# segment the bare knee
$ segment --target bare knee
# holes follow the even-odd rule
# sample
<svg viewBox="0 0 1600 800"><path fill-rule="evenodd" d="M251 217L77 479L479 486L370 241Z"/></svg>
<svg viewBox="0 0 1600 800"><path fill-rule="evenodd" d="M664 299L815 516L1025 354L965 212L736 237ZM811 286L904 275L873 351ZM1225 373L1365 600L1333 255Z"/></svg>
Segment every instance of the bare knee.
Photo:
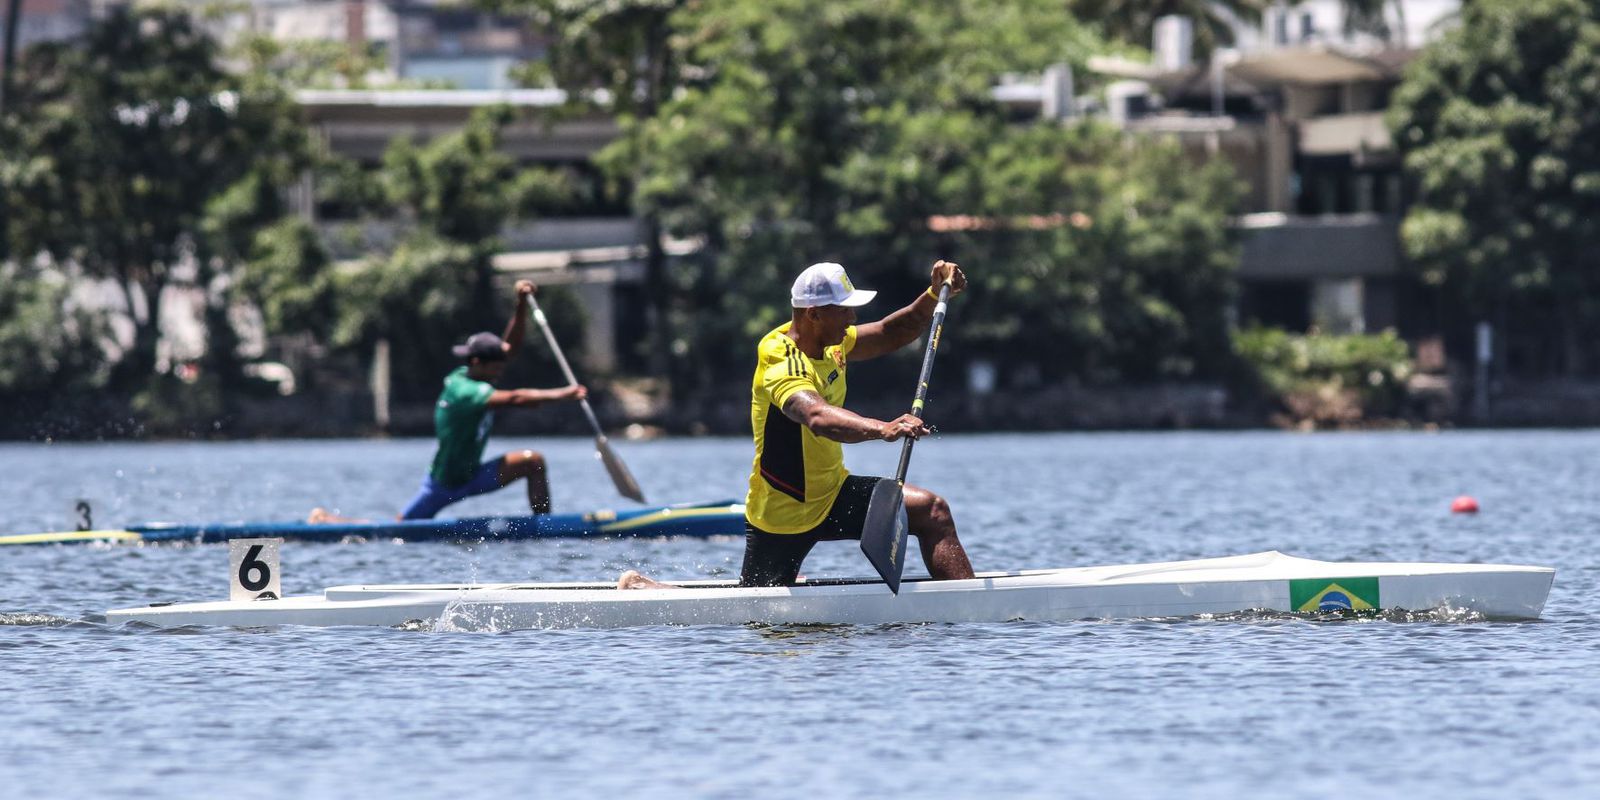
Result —
<svg viewBox="0 0 1600 800"><path fill-rule="evenodd" d="M908 485L905 489L905 500L908 512L914 521L925 522L919 526L930 533L941 534L953 528L953 515L949 504L942 496L922 488Z"/></svg>
<svg viewBox="0 0 1600 800"><path fill-rule="evenodd" d="M541 453L531 450L524 450L505 454L503 458L502 475L502 484L516 479L535 476L541 474L545 468L545 459Z"/></svg>

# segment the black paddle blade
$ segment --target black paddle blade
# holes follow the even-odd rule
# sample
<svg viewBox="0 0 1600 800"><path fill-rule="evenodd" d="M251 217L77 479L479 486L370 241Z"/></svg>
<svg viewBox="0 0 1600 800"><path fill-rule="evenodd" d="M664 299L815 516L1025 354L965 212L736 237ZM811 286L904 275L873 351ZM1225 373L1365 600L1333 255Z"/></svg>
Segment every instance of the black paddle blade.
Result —
<svg viewBox="0 0 1600 800"><path fill-rule="evenodd" d="M903 487L894 479L881 479L875 486L871 495L861 536L861 549L893 593L898 594L905 561L908 535L907 517L903 499Z"/></svg>
<svg viewBox="0 0 1600 800"><path fill-rule="evenodd" d="M620 495L644 504L645 498L641 489L626 465L610 446L607 438L602 435L595 438L597 453Z"/></svg>

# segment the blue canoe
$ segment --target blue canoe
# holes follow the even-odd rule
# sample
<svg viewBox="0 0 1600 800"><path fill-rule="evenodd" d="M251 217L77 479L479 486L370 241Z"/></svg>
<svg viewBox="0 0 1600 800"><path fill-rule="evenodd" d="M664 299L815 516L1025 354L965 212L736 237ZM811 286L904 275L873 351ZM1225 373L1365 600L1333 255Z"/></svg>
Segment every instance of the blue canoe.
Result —
<svg viewBox="0 0 1600 800"><path fill-rule="evenodd" d="M727 501L615 511L603 510L580 514L473 517L452 519L315 523L293 522L186 524L152 523L111 530L70 531L0 536L0 545L91 543L216 543L238 538L280 537L286 540L336 543L354 540L446 541L467 542L547 538L608 537L740 536L744 534L744 506L739 502Z"/></svg>

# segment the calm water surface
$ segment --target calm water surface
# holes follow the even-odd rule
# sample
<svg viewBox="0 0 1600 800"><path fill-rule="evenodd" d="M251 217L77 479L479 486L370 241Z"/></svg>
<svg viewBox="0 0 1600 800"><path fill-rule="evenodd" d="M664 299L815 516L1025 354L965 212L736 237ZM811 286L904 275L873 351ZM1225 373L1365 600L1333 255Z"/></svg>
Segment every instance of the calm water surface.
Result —
<svg viewBox="0 0 1600 800"><path fill-rule="evenodd" d="M945 436L918 447L912 478L949 496L976 567L1002 569L1183 559L1274 549L1329 560L1420 560L1531 563L1559 569L1543 621L1532 623L1247 619L802 628L725 627L448 633L388 629L156 630L104 625L105 609L161 601L225 597L226 547L52 547L0 550L0 797L164 797L530 796L562 793L729 797L928 796L1597 797L1600 785L1600 432L1346 435L1228 434ZM410 496L431 453L430 441L0 445L0 496L5 534L71 528L75 500L91 499L98 526L165 520L298 518L316 504L354 515L390 515ZM607 579L632 566L672 579L736 573L741 541L673 541L284 545L284 590L300 594L338 583ZM750 448L745 440L683 440L618 445L652 499L676 501L741 497ZM551 458L558 509L585 510L619 504L585 440L498 440L490 448L538 446ZM851 544L820 545L805 568L812 577L869 572ZM898 452L892 445L848 447L853 471L888 473ZM456 506L453 514L515 512L521 495L511 490ZM1483 514L1453 518L1447 503L1462 492L1479 497Z"/></svg>

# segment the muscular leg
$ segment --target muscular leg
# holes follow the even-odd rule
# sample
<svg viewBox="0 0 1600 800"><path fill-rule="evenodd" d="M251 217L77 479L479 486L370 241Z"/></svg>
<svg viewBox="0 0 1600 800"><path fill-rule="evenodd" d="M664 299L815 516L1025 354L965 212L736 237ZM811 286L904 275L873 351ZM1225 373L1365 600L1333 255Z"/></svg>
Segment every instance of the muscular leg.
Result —
<svg viewBox="0 0 1600 800"><path fill-rule="evenodd" d="M546 514L551 512L551 502L544 457L539 453L531 449L506 453L499 468L499 483L503 487L519 479L525 479L529 506L534 514Z"/></svg>
<svg viewBox="0 0 1600 800"><path fill-rule="evenodd" d="M974 578L974 572L959 540L951 511L944 498L920 487L905 484L904 495L911 535L917 536L924 562L933 578L943 580Z"/></svg>

